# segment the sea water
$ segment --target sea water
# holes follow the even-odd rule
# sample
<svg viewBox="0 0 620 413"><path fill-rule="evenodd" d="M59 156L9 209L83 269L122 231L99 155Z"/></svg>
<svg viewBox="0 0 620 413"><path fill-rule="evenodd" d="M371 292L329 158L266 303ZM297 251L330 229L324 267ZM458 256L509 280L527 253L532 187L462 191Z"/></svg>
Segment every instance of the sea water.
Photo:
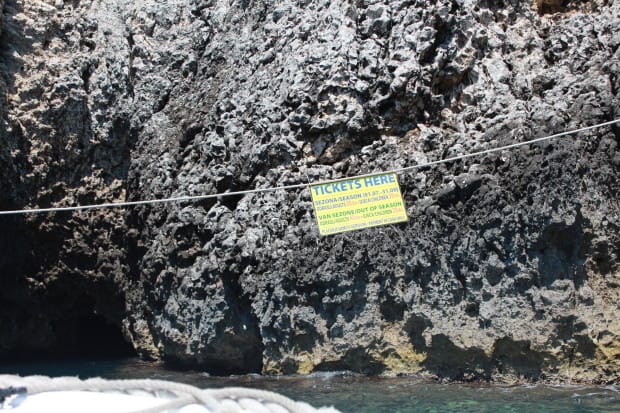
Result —
<svg viewBox="0 0 620 413"><path fill-rule="evenodd" d="M190 384L203 388L217 388L229 386L242 386L263 389L278 392L296 400L308 402L314 406L333 406L345 413L511 413L620 413L620 388L616 386L536 385L505 386L472 384L443 384L411 378L388 378L368 377L345 373L323 373L300 377L267 377L255 375L216 377L196 371L174 371L160 364L141 361L136 358L110 361L79 361L11 364L0 364L0 374L15 374L24 375L41 374L55 377L59 376L100 377L111 379L129 379L146 378L176 381Z"/></svg>

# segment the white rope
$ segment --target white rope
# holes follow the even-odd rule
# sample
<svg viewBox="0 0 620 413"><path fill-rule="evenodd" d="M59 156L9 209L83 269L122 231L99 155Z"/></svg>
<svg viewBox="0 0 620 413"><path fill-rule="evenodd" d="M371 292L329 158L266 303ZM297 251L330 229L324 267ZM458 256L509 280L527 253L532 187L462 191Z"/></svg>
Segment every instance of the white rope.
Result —
<svg viewBox="0 0 620 413"><path fill-rule="evenodd" d="M134 410L127 413L158 413L196 404L204 408L203 411L211 413L341 413L332 407L316 409L306 403L298 402L279 394L270 391L237 387L204 390L190 385L160 380L141 379L137 380L108 380L97 378L83 380L73 377L52 378L45 376L32 376L24 377L9 375L0 375L0 387L5 397L12 395L33 395L43 393L65 391L92 391L96 392L121 391L131 395L132 391L150 392L155 397L158 392L177 395L172 399L162 399L164 403L138 411ZM4 407L0 399L0 410Z"/></svg>
<svg viewBox="0 0 620 413"><path fill-rule="evenodd" d="M79 211L98 208L122 207L176 202L195 201L231 196L237 196L249 194L306 188L312 185L317 185L353 179L363 178L386 173L401 173L436 165L501 151L573 134L618 123L620 119L610 121L551 135L526 141L452 157L415 165L386 171L382 171L331 180L319 181L315 183L304 183L281 186L204 195L173 197L158 199L136 201L118 202L66 207L56 207L18 210L10 210L0 211L0 215L9 215L42 213L72 211Z"/></svg>
<svg viewBox="0 0 620 413"><path fill-rule="evenodd" d="M563 132L547 136L526 141L480 151L456 156L426 163L393 170L388 172L398 173L430 166L438 164L445 163L482 155L514 148L535 143L560 137L570 135L597 128L614 124L620 122L620 118L614 120L582 128Z"/></svg>

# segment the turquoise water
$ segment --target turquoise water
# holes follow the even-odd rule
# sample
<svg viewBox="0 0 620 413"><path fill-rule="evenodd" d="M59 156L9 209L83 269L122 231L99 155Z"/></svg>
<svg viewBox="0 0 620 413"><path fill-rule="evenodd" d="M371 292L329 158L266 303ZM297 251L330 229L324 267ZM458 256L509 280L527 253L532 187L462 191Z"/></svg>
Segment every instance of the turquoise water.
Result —
<svg viewBox="0 0 620 413"><path fill-rule="evenodd" d="M272 390L286 395L294 399L306 401L315 406L333 405L344 413L495 413L499 412L514 413L620 413L620 388L616 386L549 386L543 385L521 386L508 386L441 384L409 378L372 378L341 373L318 374L307 377L265 377L254 375L226 377L212 377L206 374L194 371L181 372L167 369L158 364L145 362L135 359L88 362L83 361L5 365L0 365L0 374L43 374L53 376L72 375L84 378L98 376L111 379L128 378L146 378L178 381L206 388L233 386L242 386Z"/></svg>

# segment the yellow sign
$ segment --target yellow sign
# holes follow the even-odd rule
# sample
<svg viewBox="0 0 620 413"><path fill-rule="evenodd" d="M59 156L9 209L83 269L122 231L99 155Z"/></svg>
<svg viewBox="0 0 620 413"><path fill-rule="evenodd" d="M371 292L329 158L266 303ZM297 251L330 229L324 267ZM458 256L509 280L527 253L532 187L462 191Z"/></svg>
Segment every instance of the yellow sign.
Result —
<svg viewBox="0 0 620 413"><path fill-rule="evenodd" d="M316 216L318 223L320 235L328 235L342 232L407 221L408 219L395 172L357 178L348 179L313 185L310 187Z"/></svg>

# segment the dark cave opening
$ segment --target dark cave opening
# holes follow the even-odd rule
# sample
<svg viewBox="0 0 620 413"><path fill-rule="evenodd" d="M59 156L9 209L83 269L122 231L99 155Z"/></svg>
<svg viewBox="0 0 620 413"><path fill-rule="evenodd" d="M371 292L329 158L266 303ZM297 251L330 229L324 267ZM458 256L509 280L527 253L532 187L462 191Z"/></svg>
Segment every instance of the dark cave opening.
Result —
<svg viewBox="0 0 620 413"><path fill-rule="evenodd" d="M131 358L137 357L137 353L133 347L125 338L119 326L94 312L87 312L49 321L49 329L41 328L42 337L33 338L28 336L22 337L21 343L16 348L4 350L0 356L0 362L4 363L21 362L49 362L77 360L99 361Z"/></svg>
<svg viewBox="0 0 620 413"><path fill-rule="evenodd" d="M138 356L133 347L125 338L120 328L99 315L93 312L79 316L74 322L74 335L71 343L67 348L68 350L64 356L70 358L101 359L111 359L133 357Z"/></svg>

